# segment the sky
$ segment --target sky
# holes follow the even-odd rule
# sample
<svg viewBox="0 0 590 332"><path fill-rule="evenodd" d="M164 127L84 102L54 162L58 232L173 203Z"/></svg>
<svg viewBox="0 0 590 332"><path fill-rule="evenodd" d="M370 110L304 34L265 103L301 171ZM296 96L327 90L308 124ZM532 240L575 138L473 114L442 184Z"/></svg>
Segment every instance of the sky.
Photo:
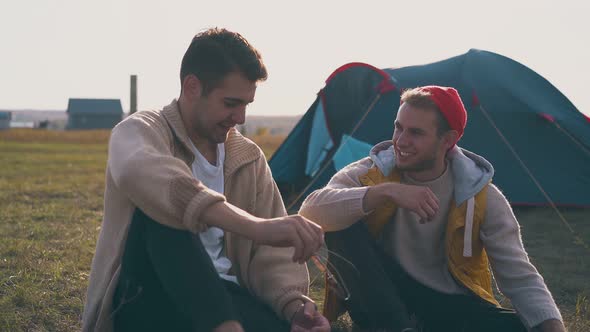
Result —
<svg viewBox="0 0 590 332"><path fill-rule="evenodd" d="M269 79L259 85L255 102L247 109L250 115L300 115L306 111L332 71L348 62L365 62L380 68L400 67L430 63L465 53L472 48L482 49L509 57L529 67L550 81L584 113L590 116L590 1L503 0L495 1L462 0L384 1L306 1L245 1L55 0L0 0L0 109L23 109L66 110L68 98L121 98L124 111L129 110L129 75L138 74L138 105L140 110L161 108L179 95L179 71L181 59L194 33L213 26L223 27L239 32L260 51L269 72Z"/></svg>

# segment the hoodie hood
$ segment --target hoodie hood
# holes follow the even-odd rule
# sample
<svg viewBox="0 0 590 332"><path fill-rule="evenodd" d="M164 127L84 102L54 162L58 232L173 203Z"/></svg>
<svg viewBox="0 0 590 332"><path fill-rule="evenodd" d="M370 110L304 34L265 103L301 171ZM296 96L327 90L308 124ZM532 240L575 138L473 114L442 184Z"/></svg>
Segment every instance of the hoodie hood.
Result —
<svg viewBox="0 0 590 332"><path fill-rule="evenodd" d="M478 155L455 145L447 154L447 158L454 176L454 196L455 202L459 205L470 198L475 196L486 185L490 182L494 174L494 169L490 162ZM395 166L395 155L392 141L385 141L375 145L370 152L370 157L374 164L385 176L389 175Z"/></svg>

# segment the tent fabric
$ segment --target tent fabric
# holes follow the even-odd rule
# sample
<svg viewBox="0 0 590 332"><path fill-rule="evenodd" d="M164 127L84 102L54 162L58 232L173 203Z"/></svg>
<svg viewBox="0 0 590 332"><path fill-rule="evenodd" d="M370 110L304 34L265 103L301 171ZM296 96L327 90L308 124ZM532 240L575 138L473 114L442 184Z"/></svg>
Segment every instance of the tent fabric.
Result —
<svg viewBox="0 0 590 332"><path fill-rule="evenodd" d="M312 121L311 135L310 140L311 144L309 144L307 157L306 170L305 174L309 176L314 176L317 171L319 171L321 165L321 161L325 159L327 152L332 149L334 144L329 134L326 121L325 114L323 110L323 103L318 103L315 111L314 112L314 117Z"/></svg>
<svg viewBox="0 0 590 332"><path fill-rule="evenodd" d="M342 169L349 164L365 157L368 156L372 145L369 144L356 139L353 137L347 135L343 135L340 146L336 151L333 157L334 165L335 169L338 171Z"/></svg>
<svg viewBox="0 0 590 332"><path fill-rule="evenodd" d="M338 68L328 79L312 105L268 162L287 205L294 211L311 191L324 186L343 163L366 156L367 147L392 138L394 121L399 107L400 94L403 90L419 86L430 85L452 86L458 90L468 112L468 120L464 135L457 145L482 155L492 163L496 170L494 181L513 205L549 205L542 191L558 206L590 206L590 120L575 108L567 98L545 79L527 67L506 57L491 52L472 49L464 54L431 64L381 70L367 64L351 63Z"/></svg>

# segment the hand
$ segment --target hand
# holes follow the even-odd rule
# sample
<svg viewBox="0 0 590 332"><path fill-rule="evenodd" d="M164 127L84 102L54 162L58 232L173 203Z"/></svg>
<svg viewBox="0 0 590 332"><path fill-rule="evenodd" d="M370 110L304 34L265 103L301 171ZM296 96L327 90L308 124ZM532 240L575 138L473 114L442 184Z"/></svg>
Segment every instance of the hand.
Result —
<svg viewBox="0 0 590 332"><path fill-rule="evenodd" d="M315 303L310 302L305 302L295 314L291 322L291 332L330 332L330 325L327 319L317 311Z"/></svg>
<svg viewBox="0 0 590 332"><path fill-rule="evenodd" d="M304 263L324 245L324 235L321 227L315 223L300 215L291 215L283 217L270 219L262 219L253 224L253 231L250 238L256 242L261 244L279 247L295 247L295 252L292 258L294 262Z"/></svg>
<svg viewBox="0 0 590 332"><path fill-rule="evenodd" d="M384 186L384 189L385 194L388 198L399 206L407 209L417 214L420 218L420 222L431 221L438 211L439 209L439 201L435 194L428 187L395 183L389 183Z"/></svg>

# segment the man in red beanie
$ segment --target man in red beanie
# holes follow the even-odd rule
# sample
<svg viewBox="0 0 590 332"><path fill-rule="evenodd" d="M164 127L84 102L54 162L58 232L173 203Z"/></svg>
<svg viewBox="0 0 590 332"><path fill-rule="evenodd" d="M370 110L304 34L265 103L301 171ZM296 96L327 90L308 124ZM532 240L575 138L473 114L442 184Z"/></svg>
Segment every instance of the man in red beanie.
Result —
<svg viewBox="0 0 590 332"><path fill-rule="evenodd" d="M337 173L324 188L315 191L306 198L299 213L321 225L326 233L326 242L329 249L353 263L357 270L335 256L330 258L351 294L344 304L354 322L367 330L400 331L543 331L565 331L560 313L540 274L530 262L522 243L518 224L507 201L498 188L491 183L494 172L492 165L482 157L456 146L466 127L467 113L457 91L451 87L425 86L406 91L402 95L392 140L377 144L371 151L370 156L349 165ZM495 298L492 288L492 272L501 292L509 298L515 310L503 309ZM334 292L327 293L325 312L333 320L339 312L335 307Z"/></svg>

